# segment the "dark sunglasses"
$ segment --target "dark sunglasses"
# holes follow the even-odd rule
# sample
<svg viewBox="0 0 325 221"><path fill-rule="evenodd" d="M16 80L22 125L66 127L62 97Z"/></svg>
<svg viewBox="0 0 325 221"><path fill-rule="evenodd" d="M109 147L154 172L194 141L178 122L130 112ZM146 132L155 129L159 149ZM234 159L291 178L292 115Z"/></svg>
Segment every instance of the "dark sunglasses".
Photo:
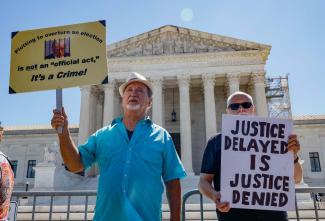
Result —
<svg viewBox="0 0 325 221"><path fill-rule="evenodd" d="M231 108L229 109L236 111L234 110L238 110L240 106L245 109L248 109L252 107L252 103L250 102L244 102L242 103L233 103L228 106L228 108Z"/></svg>

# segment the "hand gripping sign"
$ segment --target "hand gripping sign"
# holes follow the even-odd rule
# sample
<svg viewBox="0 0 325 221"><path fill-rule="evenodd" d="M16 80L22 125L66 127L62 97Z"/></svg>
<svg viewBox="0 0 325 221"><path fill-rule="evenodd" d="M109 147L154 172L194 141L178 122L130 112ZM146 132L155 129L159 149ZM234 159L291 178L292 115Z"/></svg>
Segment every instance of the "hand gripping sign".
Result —
<svg viewBox="0 0 325 221"><path fill-rule="evenodd" d="M293 173L294 169L293 157L292 153L287 151L287 141L292 129L292 121L288 120L246 116L223 115L222 120L222 139L221 162L221 191L222 201L229 201L231 208L261 209L268 210L278 210L283 211L294 210L295 202L295 194Z"/></svg>

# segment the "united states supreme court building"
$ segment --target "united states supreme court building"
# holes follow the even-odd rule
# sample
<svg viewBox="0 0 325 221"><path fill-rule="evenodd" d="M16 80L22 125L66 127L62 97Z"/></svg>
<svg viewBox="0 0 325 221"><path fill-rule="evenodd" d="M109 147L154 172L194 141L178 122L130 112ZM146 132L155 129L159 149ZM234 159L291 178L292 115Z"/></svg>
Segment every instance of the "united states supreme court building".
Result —
<svg viewBox="0 0 325 221"><path fill-rule="evenodd" d="M174 26L164 26L154 30L117 42L107 46L108 68L109 66L108 84L81 87L80 125L70 125L71 134L75 142L80 144L86 141L87 137L98 129L109 124L116 117L122 115L121 98L118 92L118 87L123 83L130 72L136 71L146 76L153 83L153 107L149 114L153 121L167 129L172 137L179 155L188 174L193 175L199 175L202 157L207 140L221 130L221 116L225 113L227 96L233 92L240 90L252 94L259 116L270 116L269 100L266 90L266 76L265 67L272 46ZM57 136L54 130L48 126L18 126L5 128L4 140L1 144L1 150L11 158L15 168L16 188L23 188L27 181L31 187L50 188L75 186L83 180L97 180L98 171L95 165L85 172L84 176L69 173L64 168L57 143ZM325 169L325 115L312 116L294 116L294 131L299 137L302 148L300 154L303 167L304 182L310 185L325 185L325 173L321 170Z"/></svg>

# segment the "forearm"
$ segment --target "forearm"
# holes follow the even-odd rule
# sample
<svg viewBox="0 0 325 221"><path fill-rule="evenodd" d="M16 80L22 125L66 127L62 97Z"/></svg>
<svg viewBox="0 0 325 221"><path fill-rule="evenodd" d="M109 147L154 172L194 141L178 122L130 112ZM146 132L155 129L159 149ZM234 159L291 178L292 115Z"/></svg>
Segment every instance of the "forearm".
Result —
<svg viewBox="0 0 325 221"><path fill-rule="evenodd" d="M210 199L215 202L216 199L215 198L217 192L213 187L211 183L204 179L200 179L198 187L200 192L204 195Z"/></svg>
<svg viewBox="0 0 325 221"><path fill-rule="evenodd" d="M78 172L84 169L83 168L83 167L79 152L76 146L73 141L69 132L67 128L66 130L64 130L62 134L59 134L60 150L62 158L65 164L71 172Z"/></svg>
<svg viewBox="0 0 325 221"><path fill-rule="evenodd" d="M298 160L298 163L297 161L295 162L294 163L294 180L296 184L301 182L302 178L302 168L300 163L299 163L298 152L300 151L300 145L299 141L297 137L298 136L294 134L290 134L288 140L288 151L292 151L293 153L294 161L297 160Z"/></svg>
<svg viewBox="0 0 325 221"><path fill-rule="evenodd" d="M300 163L298 162L294 164L294 179L296 184L300 183L302 179L302 167Z"/></svg>
<svg viewBox="0 0 325 221"><path fill-rule="evenodd" d="M180 221L181 219L181 188L179 179L174 179L176 180L168 181L166 184L166 192L169 203L170 211L170 221Z"/></svg>

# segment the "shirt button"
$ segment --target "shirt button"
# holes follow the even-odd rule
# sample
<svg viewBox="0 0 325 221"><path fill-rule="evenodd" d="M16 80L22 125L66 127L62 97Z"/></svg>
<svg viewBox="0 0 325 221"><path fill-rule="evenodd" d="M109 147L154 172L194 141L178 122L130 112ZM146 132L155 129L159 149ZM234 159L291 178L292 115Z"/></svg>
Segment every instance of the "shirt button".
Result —
<svg viewBox="0 0 325 221"><path fill-rule="evenodd" d="M124 174L125 178L127 175L128 174Z"/></svg>

